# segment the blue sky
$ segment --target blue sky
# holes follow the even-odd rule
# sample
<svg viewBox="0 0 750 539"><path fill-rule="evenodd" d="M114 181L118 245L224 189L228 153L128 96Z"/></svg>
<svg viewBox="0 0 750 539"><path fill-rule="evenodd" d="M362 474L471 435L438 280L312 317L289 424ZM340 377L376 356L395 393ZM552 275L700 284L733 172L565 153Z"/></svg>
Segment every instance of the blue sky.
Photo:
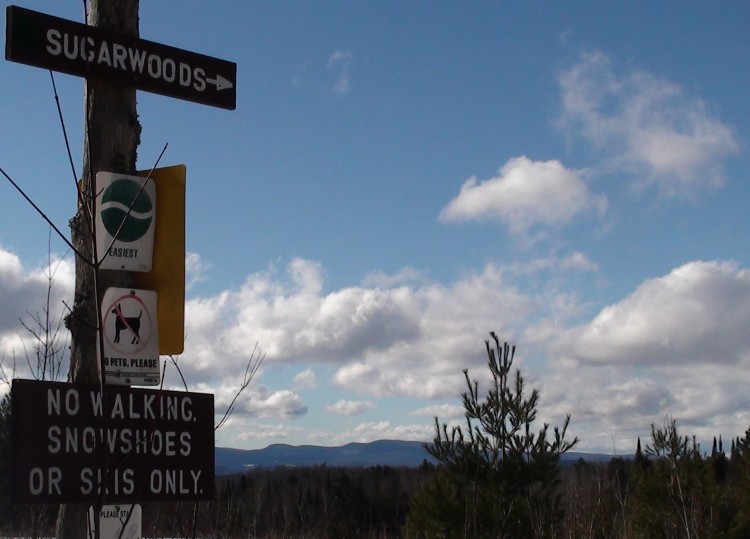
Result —
<svg viewBox="0 0 750 539"><path fill-rule="evenodd" d="M229 403L256 342L267 358L229 423L217 432L217 445L257 449L272 443L333 445L386 438L431 440L434 415L447 422L459 421L464 368L482 382L486 376L484 342L491 331L518 346L516 364L541 393L540 419L557 425L568 412L582 450L627 453L670 413L685 433L703 440L740 435L750 426L750 332L750 265L747 230L750 57L750 10L746 3L486 2L174 2L151 0L140 6L140 31L143 38L238 63L237 109L231 112L139 91L138 110L143 130L137 165L149 169L167 143L162 165L186 164L188 280L185 352L179 359L191 390L215 392L217 412ZM0 70L0 165L63 230L75 209L74 186L48 71L2 60ZM3 179L0 200L0 357L24 376L21 319L41 309L49 229ZM78 175L82 160L83 81L77 77L54 74ZM71 257L62 241L53 238L56 304L73 295ZM82 22L82 3L17 1L20 6ZM167 386L180 387L175 371L167 373Z"/></svg>

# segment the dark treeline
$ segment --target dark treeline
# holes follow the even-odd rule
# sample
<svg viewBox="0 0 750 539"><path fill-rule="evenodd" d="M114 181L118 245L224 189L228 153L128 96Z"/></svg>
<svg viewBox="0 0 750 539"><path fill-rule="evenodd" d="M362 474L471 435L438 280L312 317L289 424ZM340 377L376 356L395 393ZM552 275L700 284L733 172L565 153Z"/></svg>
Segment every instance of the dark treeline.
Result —
<svg viewBox="0 0 750 539"><path fill-rule="evenodd" d="M730 451L725 452L721 442L715 439L710 454L701 454L694 440L679 434L674 421L669 419L662 429L652 428L652 439L642 451L639 439L634 459L613 458L608 464L594 464L581 461L563 469L560 491L564 502L564 514L558 531L549 537L614 538L750 538L750 428L744 436L733 439Z"/></svg>
<svg viewBox="0 0 750 539"><path fill-rule="evenodd" d="M472 512L470 497L442 508L446 512L428 517L447 524L440 533L419 526L424 516L413 514L412 500L428 491L427 486L445 473L445 469L425 462L420 468L395 468L384 466L361 468L312 467L261 469L217 479L217 498L211 502L143 504L143 532L145 537L284 538L489 537L502 537L487 531L474 533L465 529L466 516ZM743 437L734 439L726 454L718 443L710 454L700 455L691 444L677 443L677 453L670 450L657 454L652 440L632 459L614 458L608 464L579 461L562 467L557 489L561 496L560 518L554 527L537 533L529 526L526 534L507 537L644 538L705 538L709 537L750 538L750 429ZM52 537L57 508L52 506L10 506L5 483L0 514L0 536ZM449 526L457 519L462 524L458 530ZM443 493L448 501L452 494Z"/></svg>
<svg viewBox="0 0 750 539"><path fill-rule="evenodd" d="M656 438L637 448L634 459L614 458L608 463L578 462L561 467L555 489L560 501L552 527L540 528L527 523L500 536L496 530L470 527L473 500L453 477L448 492L440 492L439 510L424 516L414 499L433 495L432 485L449 476L446 466L434 466L426 462L418 468L394 468L390 467L350 468L315 467L262 469L218 479L217 500L198 504L145 504L143 533L150 537L164 536L242 538L258 537L277 538L505 537L616 538L750 538L750 431L732 441L726 453L719 438L709 454L701 455L693 441L679 434L673 420L653 431ZM523 504L533 497L533 492L528 499L516 498L502 503ZM436 522L443 525L438 531L430 526Z"/></svg>
<svg viewBox="0 0 750 539"><path fill-rule="evenodd" d="M422 467L414 468L379 466L367 468L343 468L326 466L259 468L242 475L217 477L216 499L208 502L143 503L143 534L147 537L275 538L308 537L332 538L357 537L400 537L408 513L410 500L434 472L434 466L426 462ZM49 537L53 535L58 506L30 505L11 506L9 500L9 484L2 484L3 494L0 510L0 536Z"/></svg>
<svg viewBox="0 0 750 539"><path fill-rule="evenodd" d="M253 470L243 475L228 476L217 479L217 500L198 504L147 504L143 506L143 531L146 536L157 537L163 534L176 534L180 537L265 538L291 538L400 537L408 514L410 500L434 472L434 466L426 463L418 468L396 468L385 466L365 468L341 468L328 466L263 468Z"/></svg>
<svg viewBox="0 0 750 539"><path fill-rule="evenodd" d="M465 369L464 424L449 426L435 418L435 438L425 451L439 462L414 468L371 467L367 468L302 467L258 468L245 474L217 478L217 499L198 503L143 503L143 533L146 537L299 539L304 538L487 538L684 539L713 538L742 539L750 537L750 430L732 439L727 449L720 435L707 453L700 450L694 438L679 433L676 421L668 415L662 426L651 425L650 438L642 445L638 438L633 458L614 458L605 464L583 461L561 466L560 456L579 442L567 436L568 416L562 426L534 428L540 392L526 389L522 374L512 368L515 349L494 336L486 344L491 381L485 394ZM6 396L0 403L0 536L48 537L53 535L57 506L10 506L10 399Z"/></svg>

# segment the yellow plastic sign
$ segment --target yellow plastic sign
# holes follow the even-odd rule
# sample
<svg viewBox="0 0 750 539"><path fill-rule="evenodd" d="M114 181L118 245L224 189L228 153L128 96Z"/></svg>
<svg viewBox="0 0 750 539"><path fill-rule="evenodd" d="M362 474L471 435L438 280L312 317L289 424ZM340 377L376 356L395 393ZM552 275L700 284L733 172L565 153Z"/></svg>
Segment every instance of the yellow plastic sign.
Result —
<svg viewBox="0 0 750 539"><path fill-rule="evenodd" d="M186 165L176 165L138 173L139 176L146 176L150 173L156 187L156 224L151 272L133 274L137 288L155 290L158 294L158 303L157 308L159 355L180 355L184 349L185 259L185 221Z"/></svg>

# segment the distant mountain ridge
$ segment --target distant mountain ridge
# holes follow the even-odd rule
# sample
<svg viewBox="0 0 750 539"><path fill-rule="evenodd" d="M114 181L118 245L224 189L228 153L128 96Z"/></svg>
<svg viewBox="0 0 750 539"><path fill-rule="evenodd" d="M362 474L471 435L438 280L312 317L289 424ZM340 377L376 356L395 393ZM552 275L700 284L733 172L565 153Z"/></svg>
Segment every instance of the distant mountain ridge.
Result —
<svg viewBox="0 0 750 539"><path fill-rule="evenodd" d="M216 475L244 472L256 467L299 466L312 466L325 464L329 466L346 467L367 467L380 465L417 467L425 460L435 463L434 459L427 453L422 442L384 440L367 443L351 443L337 447L315 446L311 445L293 446L285 444L273 444L263 449L247 450L216 447Z"/></svg>
<svg viewBox="0 0 750 539"><path fill-rule="evenodd" d="M217 475L243 473L254 468L269 468L281 466L293 467L323 465L338 467L402 466L407 467L417 467L425 461L435 464L435 460L424 448L424 442L389 440L380 440L368 443L350 443L343 446L333 447L307 445L295 446L284 444L273 444L263 449L246 450L216 447L215 452L215 469ZM608 462L613 456L600 454L576 453L569 452L563 455L562 462L566 463L574 462L581 458L590 462Z"/></svg>

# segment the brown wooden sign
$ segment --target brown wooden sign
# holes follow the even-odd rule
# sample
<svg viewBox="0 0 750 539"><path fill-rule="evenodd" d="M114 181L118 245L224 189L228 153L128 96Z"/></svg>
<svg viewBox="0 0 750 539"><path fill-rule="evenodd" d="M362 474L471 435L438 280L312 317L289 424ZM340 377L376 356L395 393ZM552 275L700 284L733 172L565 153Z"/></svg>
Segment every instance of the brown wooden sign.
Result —
<svg viewBox="0 0 750 539"><path fill-rule="evenodd" d="M93 27L15 6L7 6L6 11L6 35L5 58L12 61L88 78L97 78L168 96L231 110L236 109L236 63L141 39L127 37Z"/></svg>
<svg viewBox="0 0 750 539"><path fill-rule="evenodd" d="M77 384L16 379L12 386L12 502L17 503L70 503L172 501L213 499L215 493L214 400L211 394L180 392L111 386L106 386L103 397L99 388Z"/></svg>

